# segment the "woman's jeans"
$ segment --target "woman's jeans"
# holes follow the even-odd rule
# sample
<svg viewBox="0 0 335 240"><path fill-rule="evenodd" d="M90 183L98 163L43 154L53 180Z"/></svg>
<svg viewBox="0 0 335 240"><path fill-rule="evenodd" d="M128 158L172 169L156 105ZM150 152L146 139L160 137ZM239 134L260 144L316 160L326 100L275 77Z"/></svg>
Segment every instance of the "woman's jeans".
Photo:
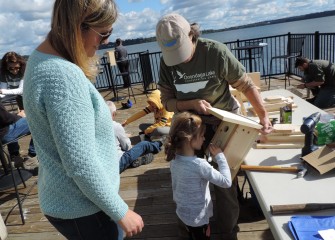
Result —
<svg viewBox="0 0 335 240"><path fill-rule="evenodd" d="M20 118L18 121L10 125L7 133L3 138L2 140L2 144L5 144L14 140L25 134L30 134L30 132L28 124L26 118ZM19 145L17 141L8 144L8 150L11 156L12 155L19 155L19 151L20 149ZM28 152L31 157L34 157L36 154L32 139L31 139Z"/></svg>
<svg viewBox="0 0 335 240"><path fill-rule="evenodd" d="M62 219L51 217L46 215L46 217L53 226L66 238L70 240L93 240L91 239L100 240L119 240L119 229L117 224L107 215L101 211L89 216L82 217L74 219ZM121 231L120 235L124 233Z"/></svg>

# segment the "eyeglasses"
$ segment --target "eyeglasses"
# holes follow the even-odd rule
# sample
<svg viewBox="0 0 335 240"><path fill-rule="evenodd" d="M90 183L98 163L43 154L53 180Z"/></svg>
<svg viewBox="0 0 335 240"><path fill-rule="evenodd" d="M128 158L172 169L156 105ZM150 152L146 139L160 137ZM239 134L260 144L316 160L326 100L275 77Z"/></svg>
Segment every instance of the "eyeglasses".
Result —
<svg viewBox="0 0 335 240"><path fill-rule="evenodd" d="M101 37L100 44L109 38L112 33L113 29L113 28L107 33L106 34L102 34L98 32L94 29L91 27L89 27L90 29L96 33Z"/></svg>
<svg viewBox="0 0 335 240"><path fill-rule="evenodd" d="M10 67L9 66L8 71L12 72L13 71L19 71L20 69L20 67Z"/></svg>

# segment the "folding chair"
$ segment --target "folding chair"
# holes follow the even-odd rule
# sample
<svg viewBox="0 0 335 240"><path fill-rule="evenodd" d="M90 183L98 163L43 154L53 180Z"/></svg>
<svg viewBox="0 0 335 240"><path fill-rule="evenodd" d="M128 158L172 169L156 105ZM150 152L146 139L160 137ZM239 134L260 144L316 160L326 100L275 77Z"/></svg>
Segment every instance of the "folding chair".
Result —
<svg viewBox="0 0 335 240"><path fill-rule="evenodd" d="M123 84L122 76L129 76L130 78L130 83L128 87L127 86L128 94L128 99L132 95L134 99L134 100L136 104L136 101L132 86L131 76L133 75L137 75L138 79L141 79L141 76L139 72L139 58L128 59L129 64L129 68L128 72L124 72L122 73L116 74L115 82L116 94L116 99L119 99L119 88L121 88Z"/></svg>
<svg viewBox="0 0 335 240"><path fill-rule="evenodd" d="M288 80L290 86L289 71L289 64L291 59L298 57L302 55L302 50L304 43L305 37L289 37L287 44L287 50L286 54L272 57L270 61L269 80L269 84L268 88L270 91L270 80L272 72L272 66L273 60L284 60L285 62L285 90L286 88L286 81Z"/></svg>
<svg viewBox="0 0 335 240"><path fill-rule="evenodd" d="M14 187L17 201L17 205L16 205L9 211L4 221L6 223L10 214L16 206L18 205L19 206L19 210L21 217L22 223L24 226L25 222L22 207L22 203L26 196L22 199L20 198L20 194L18 191L18 185L22 183L25 189L26 187L25 181L29 179L33 175L29 171L23 170L20 169L20 166L15 166L16 169L14 171L12 164L11 159L9 155L5 150L5 148L8 144L18 140L28 135L23 135L18 138L10 142L1 145L0 154L0 158L3 170L3 174L0 177L0 191L3 191Z"/></svg>

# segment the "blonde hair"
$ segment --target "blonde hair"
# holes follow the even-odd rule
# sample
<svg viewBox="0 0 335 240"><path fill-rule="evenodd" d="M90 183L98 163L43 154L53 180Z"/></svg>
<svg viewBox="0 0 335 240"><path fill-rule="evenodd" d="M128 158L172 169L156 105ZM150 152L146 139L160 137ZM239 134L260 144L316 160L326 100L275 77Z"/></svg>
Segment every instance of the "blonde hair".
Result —
<svg viewBox="0 0 335 240"><path fill-rule="evenodd" d="M84 47L82 36L82 32L89 30L89 27L102 27L100 28L111 26L116 21L118 13L116 5L113 0L56 0L54 4L52 19L51 24L51 29L48 35L48 39L54 49L69 61L79 66L90 80L95 78L97 71L95 64L97 60L97 57L90 58L87 56Z"/></svg>
<svg viewBox="0 0 335 240"><path fill-rule="evenodd" d="M201 118L197 115L186 111L187 112L182 112L175 115L172 122L170 129L169 134L165 142L165 153L167 156L166 161L170 161L175 158L176 150L180 149L185 141L189 141L205 132L205 126L202 122Z"/></svg>
<svg viewBox="0 0 335 240"><path fill-rule="evenodd" d="M114 114L112 113L116 112L116 108L115 104L111 101L106 101L106 103L108 106L110 110L111 114Z"/></svg>

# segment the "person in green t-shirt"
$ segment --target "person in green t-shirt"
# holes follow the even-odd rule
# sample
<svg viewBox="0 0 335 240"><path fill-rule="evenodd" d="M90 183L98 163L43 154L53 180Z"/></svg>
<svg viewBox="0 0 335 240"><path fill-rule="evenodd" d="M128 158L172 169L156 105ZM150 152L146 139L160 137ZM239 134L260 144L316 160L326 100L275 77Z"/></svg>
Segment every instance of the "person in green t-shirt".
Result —
<svg viewBox="0 0 335 240"><path fill-rule="evenodd" d="M217 118L209 116L207 108L214 107L239 114L239 104L229 91L229 85L244 93L252 105L256 110L258 116L263 127L261 132L265 134L272 132L272 126L258 90L246 73L245 69L224 44L209 39L199 38L200 33L198 24L191 24L184 18L177 14L169 14L162 17L159 21L156 27L156 35L157 41L162 51L163 56L160 63L160 73L159 86L162 102L166 109L173 112L192 111L202 115L203 121L207 126L204 147L205 150L212 138L218 123ZM239 208L236 183L229 188L215 187L216 203L216 211L218 214L217 222L220 233L220 238L225 239L237 239ZM184 230L180 235L186 234Z"/></svg>
<svg viewBox="0 0 335 240"><path fill-rule="evenodd" d="M310 60L303 57L296 58L295 67L304 72L304 76L301 79L303 83L298 85L297 88L302 89L306 88L310 89L314 97L306 100L308 101L317 107L322 108L320 109L334 107L335 103L335 65L327 60Z"/></svg>

